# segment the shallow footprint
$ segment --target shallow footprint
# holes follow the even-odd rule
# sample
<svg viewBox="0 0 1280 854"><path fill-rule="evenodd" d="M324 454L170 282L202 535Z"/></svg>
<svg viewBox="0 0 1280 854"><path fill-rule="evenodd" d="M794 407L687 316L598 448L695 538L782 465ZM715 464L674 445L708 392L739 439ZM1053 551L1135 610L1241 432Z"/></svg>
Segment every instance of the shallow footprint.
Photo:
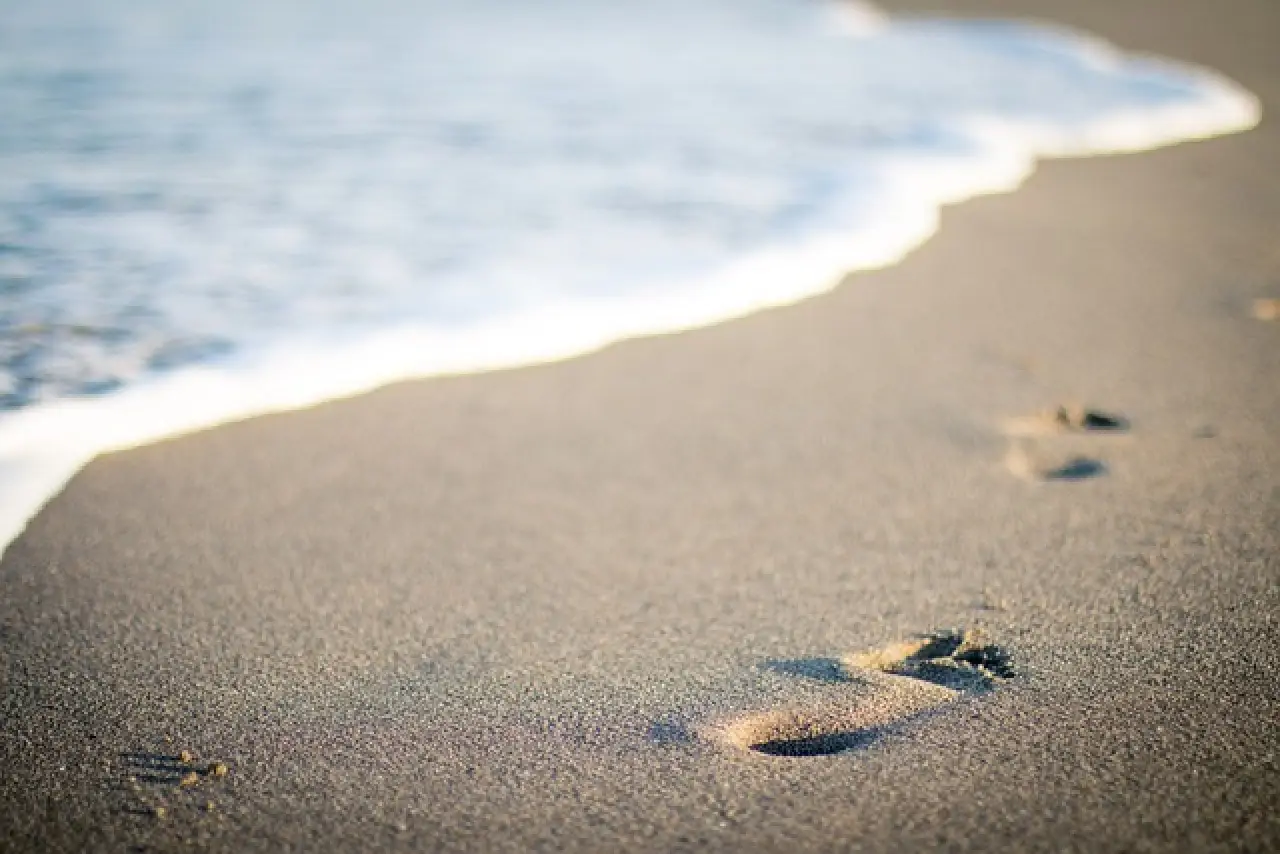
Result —
<svg viewBox="0 0 1280 854"><path fill-rule="evenodd" d="M1046 448L1032 448L1021 442L1013 442L1005 454L1005 466L1012 474L1026 480L1043 481L1077 481L1097 477L1107 472L1107 466L1102 460L1095 457L1071 453L1056 453Z"/></svg>
<svg viewBox="0 0 1280 854"><path fill-rule="evenodd" d="M888 727L965 696L990 690L999 682L1015 675L1008 655L978 632L946 631L835 659L811 659L770 663L769 668L784 674L847 684L850 694L816 701L803 706L765 710L714 723L703 730L703 736L735 748L772 756L806 757L836 754L869 745Z"/></svg>
<svg viewBox="0 0 1280 854"><path fill-rule="evenodd" d="M1026 437L1049 436L1069 433L1115 434L1129 431L1130 423L1124 416L1072 403L1005 420L1002 431L1009 437Z"/></svg>

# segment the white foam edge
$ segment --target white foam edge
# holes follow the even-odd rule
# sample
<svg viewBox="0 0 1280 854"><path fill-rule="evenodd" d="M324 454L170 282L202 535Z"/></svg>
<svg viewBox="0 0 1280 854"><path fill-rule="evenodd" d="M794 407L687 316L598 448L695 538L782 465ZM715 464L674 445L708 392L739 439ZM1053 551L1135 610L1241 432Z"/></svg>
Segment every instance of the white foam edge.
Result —
<svg viewBox="0 0 1280 854"><path fill-rule="evenodd" d="M830 17L837 29L841 34L858 38L874 35L890 26L890 19L887 14L870 4L856 0L830 0Z"/></svg>
<svg viewBox="0 0 1280 854"><path fill-rule="evenodd" d="M852 233L830 230L799 243L752 253L687 289L667 289L663 295L564 303L461 330L409 324L337 346L331 341L300 342L221 363L176 370L101 396L63 399L0 416L0 556L36 514L93 457L259 415L294 410L360 394L399 380L481 372L547 363L587 354L621 340L697 328L812 297L834 288L849 272L892 266L936 232L941 207L980 195L1013 191L1032 173L1037 159L1140 151L1252 129L1261 119L1260 103L1252 94L1214 72L1163 62L1202 81L1204 97L1197 102L1111 115L1065 136L1049 128L1003 122L974 122L968 129L981 144L977 158L904 157L888 166L880 222ZM1089 40L1088 48L1100 61L1115 62L1119 54L1105 43Z"/></svg>

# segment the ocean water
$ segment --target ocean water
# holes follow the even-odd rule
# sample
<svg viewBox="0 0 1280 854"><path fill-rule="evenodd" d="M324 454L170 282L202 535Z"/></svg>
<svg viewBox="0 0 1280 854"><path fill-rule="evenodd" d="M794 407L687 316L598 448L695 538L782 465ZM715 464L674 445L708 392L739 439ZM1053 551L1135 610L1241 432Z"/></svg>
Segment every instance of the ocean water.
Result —
<svg viewBox="0 0 1280 854"><path fill-rule="evenodd" d="M230 420L354 394L400 378L482 370L569 357L626 337L696 327L809 296L834 286L844 271L892 264L934 232L940 205L1016 187L1042 158L1137 150L1250 128L1260 116L1255 98L1210 70L1122 53L1082 34L1024 22L889 18L867 6L831 0L299 0L0 0L0 548L93 455Z"/></svg>

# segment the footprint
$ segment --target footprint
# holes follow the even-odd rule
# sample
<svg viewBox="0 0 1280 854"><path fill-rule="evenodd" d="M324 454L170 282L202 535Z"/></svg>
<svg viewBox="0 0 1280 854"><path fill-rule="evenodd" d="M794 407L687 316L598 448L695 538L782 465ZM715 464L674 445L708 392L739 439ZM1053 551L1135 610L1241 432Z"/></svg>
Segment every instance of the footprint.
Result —
<svg viewBox="0 0 1280 854"><path fill-rule="evenodd" d="M1050 449L1029 446L1024 442L1012 442L1005 456L1005 465L1011 473L1026 480L1047 481L1077 481L1096 477L1106 473L1106 464L1098 458L1070 453L1054 452Z"/></svg>
<svg viewBox="0 0 1280 854"><path fill-rule="evenodd" d="M719 721L701 728L701 736L736 749L772 756L807 757L837 754L869 745L891 726L969 695L988 691L1015 674L1008 655L976 631L944 631L841 658L805 659L768 663L768 668L784 675L841 685L842 691L798 706L769 709Z"/></svg>
<svg viewBox="0 0 1280 854"><path fill-rule="evenodd" d="M1096 454L1081 452L1080 441L1092 441L1099 437L1127 434L1131 423L1124 416L1074 404L1066 404L1032 414L1006 420L1002 425L1002 432L1011 440L1005 455L1005 467L1017 477L1035 481L1077 481L1097 477L1106 473L1109 467Z"/></svg>
<svg viewBox="0 0 1280 854"><path fill-rule="evenodd" d="M1003 426L1004 435L1016 438L1024 438L1059 435L1069 433L1114 434L1128 432L1130 425L1129 420L1123 416L1085 407L1078 404L1064 404L1055 408L1042 410L1035 413L1006 420Z"/></svg>
<svg viewBox="0 0 1280 854"><path fill-rule="evenodd" d="M137 751L120 754L119 777L114 788L125 796L122 811L162 819L179 809L188 812L212 812L216 807L210 797L216 787L212 784L223 782L229 773L228 764L215 760L199 759L190 751L184 750L176 754Z"/></svg>

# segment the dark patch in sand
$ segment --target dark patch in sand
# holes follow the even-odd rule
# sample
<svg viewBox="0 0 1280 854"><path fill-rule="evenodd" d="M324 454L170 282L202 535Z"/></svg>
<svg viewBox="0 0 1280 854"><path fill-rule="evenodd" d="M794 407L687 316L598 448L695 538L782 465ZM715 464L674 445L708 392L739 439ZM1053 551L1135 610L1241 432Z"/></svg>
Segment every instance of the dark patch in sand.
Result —
<svg viewBox="0 0 1280 854"><path fill-rule="evenodd" d="M649 740L655 744L664 745L673 745L686 744L692 741L694 736L684 724L678 721L662 720L651 725L647 734Z"/></svg>
<svg viewBox="0 0 1280 854"><path fill-rule="evenodd" d="M1090 432L1119 432L1128 430L1130 425L1129 420L1122 416L1084 408L1061 406L1057 410L1055 418L1058 424L1069 429Z"/></svg>

